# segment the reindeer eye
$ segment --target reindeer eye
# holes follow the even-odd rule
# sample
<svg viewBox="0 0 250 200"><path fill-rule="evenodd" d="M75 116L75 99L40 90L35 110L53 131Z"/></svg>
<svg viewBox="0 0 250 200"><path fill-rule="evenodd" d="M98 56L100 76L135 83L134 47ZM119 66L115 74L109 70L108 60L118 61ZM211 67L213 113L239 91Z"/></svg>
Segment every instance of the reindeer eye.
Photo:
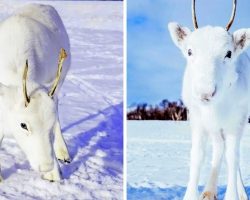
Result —
<svg viewBox="0 0 250 200"><path fill-rule="evenodd" d="M231 58L231 56L232 52L230 51L228 51L225 57L226 58Z"/></svg>
<svg viewBox="0 0 250 200"><path fill-rule="evenodd" d="M19 124L22 126L20 127L28 131L27 125L24 123Z"/></svg>
<svg viewBox="0 0 250 200"><path fill-rule="evenodd" d="M191 56L192 54L192 50L190 48L188 51L188 56Z"/></svg>

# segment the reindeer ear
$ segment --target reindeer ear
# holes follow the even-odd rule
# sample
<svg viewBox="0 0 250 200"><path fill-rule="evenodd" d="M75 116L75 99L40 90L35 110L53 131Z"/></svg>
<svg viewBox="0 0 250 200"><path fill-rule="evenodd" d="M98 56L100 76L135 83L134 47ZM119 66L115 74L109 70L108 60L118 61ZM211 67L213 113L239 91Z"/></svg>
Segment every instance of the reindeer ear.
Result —
<svg viewBox="0 0 250 200"><path fill-rule="evenodd" d="M236 31L233 34L234 45L234 49L236 54L240 54L250 46L250 29L240 29Z"/></svg>
<svg viewBox="0 0 250 200"><path fill-rule="evenodd" d="M190 28L189 30L187 27L183 27L179 25L180 24L174 22L170 22L168 25L168 28L172 39L176 46L178 47L182 50L185 46L187 37L191 34Z"/></svg>

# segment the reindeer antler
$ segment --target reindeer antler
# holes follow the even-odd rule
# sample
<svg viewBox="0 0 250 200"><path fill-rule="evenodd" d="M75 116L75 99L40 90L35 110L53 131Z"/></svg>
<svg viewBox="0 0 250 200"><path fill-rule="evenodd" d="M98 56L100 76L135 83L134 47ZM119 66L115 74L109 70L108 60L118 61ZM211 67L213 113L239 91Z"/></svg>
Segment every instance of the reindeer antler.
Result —
<svg viewBox="0 0 250 200"><path fill-rule="evenodd" d="M196 16L195 5L195 0L192 0L192 16L193 24L195 29L198 29L198 25Z"/></svg>
<svg viewBox="0 0 250 200"><path fill-rule="evenodd" d="M229 30L235 18L236 12L236 10L237 0L233 0L233 8L230 20L227 25L226 28L227 32Z"/></svg>
<svg viewBox="0 0 250 200"><path fill-rule="evenodd" d="M56 78L50 91L48 94L50 97L54 97L53 96L57 87L59 83L60 78L62 69L62 66L64 61L67 56L65 49L61 48L59 57L58 66L56 77Z"/></svg>
<svg viewBox="0 0 250 200"><path fill-rule="evenodd" d="M28 60L26 60L25 68L24 69L22 82L23 84L23 91L25 103L25 107L27 107L30 101L30 99L27 93L27 88L26 83L27 79L28 65Z"/></svg>
<svg viewBox="0 0 250 200"><path fill-rule="evenodd" d="M231 17L226 27L226 31L228 31L232 25L235 18L236 12L237 0L233 0L233 7ZM198 29L198 24L196 16L195 4L196 0L192 0L192 18L195 30L196 29Z"/></svg>

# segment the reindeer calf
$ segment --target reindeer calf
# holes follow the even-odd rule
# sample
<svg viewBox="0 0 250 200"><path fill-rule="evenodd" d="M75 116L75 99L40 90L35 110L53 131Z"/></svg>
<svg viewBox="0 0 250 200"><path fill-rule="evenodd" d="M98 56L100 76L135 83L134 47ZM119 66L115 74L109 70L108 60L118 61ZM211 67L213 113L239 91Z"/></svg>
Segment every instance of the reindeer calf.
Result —
<svg viewBox="0 0 250 200"><path fill-rule="evenodd" d="M228 31L234 19L236 7L236 0L234 0L234 7L231 18L226 28L206 26L198 29L195 13L195 0L193 0L193 18L195 29L192 33L188 28L183 27L176 23L169 23L169 30L172 38L177 47L179 47L187 60L187 64L184 76L182 96L184 103L189 109L192 138L190 176L184 200L198 200L198 184L201 165L203 160L207 137L211 137L213 148L212 167L209 180L200 199L212 200L216 199L217 189L217 181L225 146L225 154L228 170L228 180L225 200L248 200L242 181L239 166L239 159L240 141L244 127L247 122L250 98L250 59L244 51L250 46L250 29L241 29L231 34Z"/></svg>
<svg viewBox="0 0 250 200"><path fill-rule="evenodd" d="M69 162L70 159L66 145L62 136L58 117L57 98L58 89L61 85L65 77L70 66L70 48L69 39L67 33L60 17L55 9L51 6L35 4L31 4L25 6L0 24L0 123L0 142L4 136L9 135L14 136L17 142L26 155L32 167L41 172L44 178L52 181L61 180L60 171L57 159ZM63 68L62 67L64 59L65 61ZM58 56L61 48L60 57ZM68 55L66 59L66 51Z"/></svg>

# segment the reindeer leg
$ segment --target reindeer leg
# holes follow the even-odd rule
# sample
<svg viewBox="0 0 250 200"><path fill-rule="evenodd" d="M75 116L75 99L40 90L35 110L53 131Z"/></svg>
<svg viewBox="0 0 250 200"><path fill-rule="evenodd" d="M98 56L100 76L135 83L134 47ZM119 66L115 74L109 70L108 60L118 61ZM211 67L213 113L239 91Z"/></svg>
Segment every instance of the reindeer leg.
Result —
<svg viewBox="0 0 250 200"><path fill-rule="evenodd" d="M62 176L61 172L60 167L57 160L55 158L54 160L54 166L52 170L48 172L44 173L43 172L42 178L45 180L47 180L51 182L60 181L61 179L61 174Z"/></svg>
<svg viewBox="0 0 250 200"><path fill-rule="evenodd" d="M190 126L193 128L192 133L192 141L191 158L190 173L189 180L186 192L184 198L184 200L198 200L198 184L200 173L201 164L203 160L205 151L206 141L206 135L202 130L201 128L194 125L195 126Z"/></svg>
<svg viewBox="0 0 250 200"><path fill-rule="evenodd" d="M59 120L57 120L54 129L55 138L54 141L54 148L55 154L57 159L63 161L67 163L70 163L71 159L70 158L66 144L62 135L60 125Z"/></svg>
<svg viewBox="0 0 250 200"><path fill-rule="evenodd" d="M216 194L217 196L217 184L219 172L221 164L222 157L224 152L224 143L223 136L220 134L216 134L212 136L213 154L212 161L211 166L212 164L212 169L211 171L209 180L200 198L202 200L215 200L217 199Z"/></svg>
<svg viewBox="0 0 250 200"><path fill-rule="evenodd" d="M245 190L242 179L241 175L240 168L238 168L237 175L237 187L239 198L241 200L248 200L248 197Z"/></svg>
<svg viewBox="0 0 250 200"><path fill-rule="evenodd" d="M230 134L226 135L226 158L228 169L228 177L227 190L225 196L225 200L239 200L239 197L237 189L237 174L239 158L239 148L240 138L239 134L233 135L234 134L228 135Z"/></svg>

